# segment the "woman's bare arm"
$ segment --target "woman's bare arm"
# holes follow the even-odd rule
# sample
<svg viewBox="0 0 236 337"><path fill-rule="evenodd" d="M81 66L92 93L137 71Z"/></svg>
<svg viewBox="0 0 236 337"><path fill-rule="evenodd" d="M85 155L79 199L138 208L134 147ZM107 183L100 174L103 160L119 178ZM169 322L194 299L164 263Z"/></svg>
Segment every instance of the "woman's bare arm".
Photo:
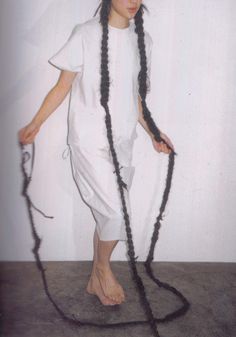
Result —
<svg viewBox="0 0 236 337"><path fill-rule="evenodd" d="M65 98L70 90L73 82L78 72L74 72L62 70L59 77L58 81L45 97L42 104L40 108L30 123L18 131L18 135L19 141L23 144L29 144L33 142L37 133L39 132L40 128L43 123L57 108L62 102Z"/></svg>
<svg viewBox="0 0 236 337"><path fill-rule="evenodd" d="M40 108L32 120L32 122L36 124L37 126L41 126L44 121L52 114L63 101L67 95L71 88L73 81L77 74L76 72L66 71L67 70L62 70L59 77L57 82L55 85L49 92L46 96Z"/></svg>
<svg viewBox="0 0 236 337"><path fill-rule="evenodd" d="M149 129L146 121L144 120L143 115L143 110L142 106L141 99L140 95L138 95L139 117L138 120L139 122L150 136L154 147L158 152L161 152L170 153L170 149L167 148L166 144L165 144L162 142L156 142L154 136L150 130ZM167 143L174 151L174 147L171 141L168 137L167 135L160 131L160 135Z"/></svg>
<svg viewBox="0 0 236 337"><path fill-rule="evenodd" d="M153 140L154 136L149 129L146 122L143 117L142 108L141 98L139 94L138 96L138 100L139 112L139 116L138 120L139 122L146 131L151 138L152 138Z"/></svg>

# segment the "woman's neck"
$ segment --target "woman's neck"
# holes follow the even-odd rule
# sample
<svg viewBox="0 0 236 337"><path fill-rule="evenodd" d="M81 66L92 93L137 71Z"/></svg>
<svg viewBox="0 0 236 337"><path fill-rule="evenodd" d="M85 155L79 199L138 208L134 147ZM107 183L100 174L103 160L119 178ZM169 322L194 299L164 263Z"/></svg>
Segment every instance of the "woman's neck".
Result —
<svg viewBox="0 0 236 337"><path fill-rule="evenodd" d="M111 10L108 21L109 25L115 28L122 29L128 28L130 24L129 19L126 18L121 16L113 10Z"/></svg>

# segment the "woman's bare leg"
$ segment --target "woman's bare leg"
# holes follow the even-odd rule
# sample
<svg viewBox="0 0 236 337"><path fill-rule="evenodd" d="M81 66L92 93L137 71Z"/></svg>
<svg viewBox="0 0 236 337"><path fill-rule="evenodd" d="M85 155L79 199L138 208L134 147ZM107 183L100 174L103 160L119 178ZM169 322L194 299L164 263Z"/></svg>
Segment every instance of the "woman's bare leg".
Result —
<svg viewBox="0 0 236 337"><path fill-rule="evenodd" d="M94 249L93 264L92 273L86 290L90 293L95 293L100 299L102 303L106 305L117 304L121 303L125 298L123 289L117 280L112 272L110 265L110 258L113 251L115 247L119 240L109 241L101 241L95 228L93 241Z"/></svg>
<svg viewBox="0 0 236 337"><path fill-rule="evenodd" d="M125 298L124 291L122 287L114 275L111 269L110 260L111 255L113 251L119 240L107 241L103 241L98 238L97 261L95 267L95 271L99 279L100 283L105 295L106 296L111 299L118 303L124 302Z"/></svg>
<svg viewBox="0 0 236 337"><path fill-rule="evenodd" d="M98 239L99 240L97 232L95 227L93 242L93 253L94 251L93 260L93 266L91 275L86 289L89 294L92 294L97 295L103 305L112 305L116 304L116 302L106 297L103 291L99 280L95 272L95 268L97 261Z"/></svg>

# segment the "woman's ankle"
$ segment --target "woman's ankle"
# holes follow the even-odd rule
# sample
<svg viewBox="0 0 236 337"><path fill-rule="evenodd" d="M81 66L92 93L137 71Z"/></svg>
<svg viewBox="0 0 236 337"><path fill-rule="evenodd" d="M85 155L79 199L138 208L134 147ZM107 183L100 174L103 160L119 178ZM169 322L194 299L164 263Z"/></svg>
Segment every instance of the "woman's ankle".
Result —
<svg viewBox="0 0 236 337"><path fill-rule="evenodd" d="M93 261L93 264L91 274L92 278L93 276L97 276L96 272L99 271L104 271L104 272L112 270L111 269L111 267L109 263L107 265L107 263L105 264L97 261Z"/></svg>
<svg viewBox="0 0 236 337"><path fill-rule="evenodd" d="M95 265L94 263L94 268L97 270L106 271L111 270L111 267L109 262L103 263L105 262L97 261Z"/></svg>

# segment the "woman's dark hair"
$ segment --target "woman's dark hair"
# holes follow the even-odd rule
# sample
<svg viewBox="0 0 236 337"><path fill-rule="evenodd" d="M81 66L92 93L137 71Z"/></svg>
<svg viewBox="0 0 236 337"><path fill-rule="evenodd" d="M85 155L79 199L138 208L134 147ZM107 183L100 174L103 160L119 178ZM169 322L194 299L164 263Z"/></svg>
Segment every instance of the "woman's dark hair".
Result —
<svg viewBox="0 0 236 337"><path fill-rule="evenodd" d="M130 266L132 271L132 275L139 292L141 303L144 307L150 325L156 337L158 334L156 327L156 319L153 314L152 309L146 295L145 289L142 280L138 274L136 266L136 260L129 218L126 205L123 188L127 189L127 185L123 181L120 172L120 166L113 141L112 128L112 121L108 106L110 82L108 63L108 40L109 36L108 23L112 2L111 0L103 0L100 4L94 15L95 16L100 7L100 23L102 27L101 50L101 65L100 69L101 73L100 94L101 94L100 102L106 111L105 120L107 132L107 136L109 143L118 184L122 204L123 212L126 228L128 246L127 247ZM166 142L161 138L159 129L156 125L146 104L147 85L148 81L147 76L147 61L145 43L145 36L143 24L143 12L148 8L142 3L134 18L136 32L140 58L140 71L138 75L139 90L142 106L143 116L151 132L154 136L155 140L159 142L163 141L170 148ZM175 154L171 148L172 151L169 156L169 160L168 177L165 192L162 203L161 212L158 218L153 235L148 258L146 262L146 267L150 275L151 274L150 265L153 255L154 247L158 236L159 226L160 228L159 220L162 219L162 213L166 204L170 187L174 163L174 156ZM172 314L172 319L180 315L180 312ZM160 284L159 280L154 278L152 273L152 278L155 282ZM175 288L171 287L174 292L178 292ZM183 315L185 308L181 312ZM165 288L171 289L169 286ZM166 320L170 319L170 315Z"/></svg>
<svg viewBox="0 0 236 337"><path fill-rule="evenodd" d="M101 96L100 101L105 110L105 120L108 140L115 170L120 195L122 203L122 208L125 222L127 237L127 252L129 257L128 261L132 272L133 279L139 293L141 303L147 316L147 320L129 321L108 324L98 323L87 320L79 320L73 313L72 316L65 313L55 301L49 291L45 271L39 256L39 249L41 241L36 230L31 207L40 212L43 216L48 217L44 213L34 206L27 192L32 176L35 152L35 147L33 142L33 149L30 175L25 168L25 163L30 157L28 152L22 152L22 159L21 166L24 178L22 194L26 199L33 236L36 244L32 250L34 254L37 266L41 273L44 288L47 296L63 319L77 326L90 326L102 328L107 328L122 327L141 324L149 324L154 336L160 337L156 326L156 322L165 323L185 314L191 305L181 292L172 286L159 280L154 275L151 265L153 258L156 243L159 236L160 222L163 218L163 214L168 199L173 173L175 152L171 149L169 156L168 170L167 175L166 182L159 213L156 219L147 258L144 264L148 277L160 287L172 292L182 301L183 305L179 308L161 318L154 317L152 309L147 297L142 280L137 271L135 254L130 224L129 216L126 205L123 189L127 187L120 174L120 166L113 141L112 128L112 123L108 105L110 82L108 66L108 20L111 7L111 0L102 0L96 12L100 9L100 23L102 27L101 50L101 75L100 92ZM170 148L166 142L160 136L160 132L156 125L146 104L147 84L147 62L144 38L143 17L143 9L148 10L142 3L134 18L135 24L135 31L137 35L141 69L138 75L139 90L142 106L143 116L150 130L158 142L162 141ZM22 150L25 146L20 144Z"/></svg>

